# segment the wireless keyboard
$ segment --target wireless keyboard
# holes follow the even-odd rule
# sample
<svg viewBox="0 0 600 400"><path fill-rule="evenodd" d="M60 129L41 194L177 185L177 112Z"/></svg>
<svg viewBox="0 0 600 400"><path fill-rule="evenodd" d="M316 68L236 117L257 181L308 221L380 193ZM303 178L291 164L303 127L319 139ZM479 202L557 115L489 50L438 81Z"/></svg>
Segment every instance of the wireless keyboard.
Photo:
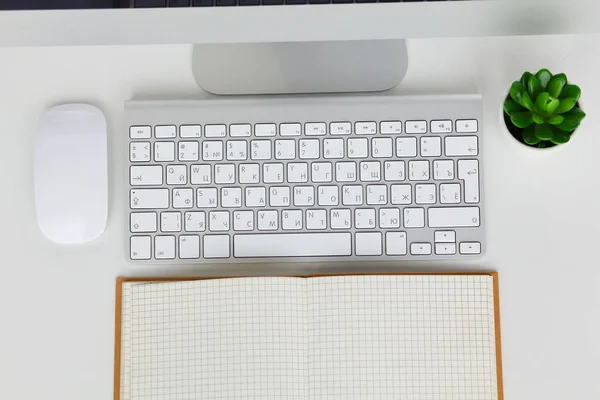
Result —
<svg viewBox="0 0 600 400"><path fill-rule="evenodd" d="M129 172L127 234L129 238L128 257L135 262L201 263L228 262L242 260L426 260L480 256L485 249L481 188L481 97L476 95L401 97L377 96L268 98L183 101L135 101L126 103L126 123Z"/></svg>

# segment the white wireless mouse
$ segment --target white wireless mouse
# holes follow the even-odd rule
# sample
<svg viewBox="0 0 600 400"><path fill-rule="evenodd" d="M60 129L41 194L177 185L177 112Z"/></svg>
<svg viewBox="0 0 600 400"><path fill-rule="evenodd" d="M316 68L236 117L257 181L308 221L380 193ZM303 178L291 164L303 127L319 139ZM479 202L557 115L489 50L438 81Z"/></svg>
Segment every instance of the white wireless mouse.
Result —
<svg viewBox="0 0 600 400"><path fill-rule="evenodd" d="M105 230L107 219L107 139L105 118L101 110L94 106L86 104L64 104L47 109L40 119L35 138L34 177L35 204L38 224L44 235L53 242L64 244L75 244L89 242L100 236Z"/></svg>

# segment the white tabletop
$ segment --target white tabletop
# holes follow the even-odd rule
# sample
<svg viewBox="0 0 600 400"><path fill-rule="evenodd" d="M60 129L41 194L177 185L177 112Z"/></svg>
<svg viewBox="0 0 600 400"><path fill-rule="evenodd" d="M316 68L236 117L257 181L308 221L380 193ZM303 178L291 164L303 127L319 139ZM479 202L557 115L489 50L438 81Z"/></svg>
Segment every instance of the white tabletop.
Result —
<svg viewBox="0 0 600 400"><path fill-rule="evenodd" d="M112 394L115 278L120 275L166 274L295 274L332 270L332 265L253 265L194 268L129 266L125 259L124 158L126 138L121 126L124 101L133 98L180 98L200 95L191 73L191 45L108 47L0 48L0 169L3 180L0 208L5 211L0 232L2 283L0 295L0 398L9 399L107 400ZM479 92L484 94L484 130L485 198L487 214L488 253L484 259L470 263L400 264L336 266L338 271L453 269L498 270L500 274L503 355L506 399L598 399L600 392L600 266L597 259L600 240L600 178L600 135L597 131L600 105L600 63L599 36L550 37L423 40L409 41L410 70L399 91L405 93L434 93ZM45 239L37 228L33 204L32 171L34 130L41 111L54 104L79 101L94 103L105 111L109 125L110 179L109 223L105 234L93 244L80 246L56 246ZM564 72L583 89L582 105L589 115L570 143L558 151L538 152L525 149L508 136L499 120L502 101L511 82L527 69L534 70L545 66L556 72Z"/></svg>

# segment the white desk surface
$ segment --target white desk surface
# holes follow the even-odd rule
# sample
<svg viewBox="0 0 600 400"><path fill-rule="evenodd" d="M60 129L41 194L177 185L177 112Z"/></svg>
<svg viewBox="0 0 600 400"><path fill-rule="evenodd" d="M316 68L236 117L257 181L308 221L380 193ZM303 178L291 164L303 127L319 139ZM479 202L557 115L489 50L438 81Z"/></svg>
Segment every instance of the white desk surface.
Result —
<svg viewBox="0 0 600 400"><path fill-rule="evenodd" d="M0 399L106 400L112 396L115 278L120 275L165 274L227 274L306 273L331 270L331 266L310 264L260 266L256 265L187 269L172 267L134 267L125 262L124 195L126 136L120 126L124 101L136 97L191 97L199 94L190 71L191 45L165 46L38 48L0 48L0 172L3 181L0 207L4 212L0 234L1 269L0 310ZM379 269L442 269L498 270L500 275L503 355L506 399L600 399L600 235L600 131L600 57L599 36L525 37L521 38L457 39L422 39L409 42L410 66L405 82L397 90L406 93L480 92L484 94L485 196L489 250L486 257L473 263L387 264L381 267L357 264L352 267L364 271ZM110 173L110 215L106 233L91 245L65 247L53 245L42 236L36 225L32 187L32 164L34 129L40 112L55 103L81 101L95 103L106 112L109 129ZM570 144L556 152L538 153L521 148L502 128L499 120L501 103L511 81L527 69L536 70L542 66L566 74L583 88L582 104L589 116ZM339 265L337 271L350 270Z"/></svg>

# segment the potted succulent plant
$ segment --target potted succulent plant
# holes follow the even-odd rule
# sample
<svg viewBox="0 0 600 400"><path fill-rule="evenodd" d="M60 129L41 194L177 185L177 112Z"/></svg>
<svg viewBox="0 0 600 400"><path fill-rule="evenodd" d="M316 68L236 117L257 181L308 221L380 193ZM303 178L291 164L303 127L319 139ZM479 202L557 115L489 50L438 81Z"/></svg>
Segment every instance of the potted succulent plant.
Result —
<svg viewBox="0 0 600 400"><path fill-rule="evenodd" d="M565 74L553 75L548 69L543 69L534 74L526 71L519 81L513 82L504 104L504 120L509 131L516 140L527 146L537 148L548 148L567 143L586 115L579 106L581 91L579 87L569 83Z"/></svg>

